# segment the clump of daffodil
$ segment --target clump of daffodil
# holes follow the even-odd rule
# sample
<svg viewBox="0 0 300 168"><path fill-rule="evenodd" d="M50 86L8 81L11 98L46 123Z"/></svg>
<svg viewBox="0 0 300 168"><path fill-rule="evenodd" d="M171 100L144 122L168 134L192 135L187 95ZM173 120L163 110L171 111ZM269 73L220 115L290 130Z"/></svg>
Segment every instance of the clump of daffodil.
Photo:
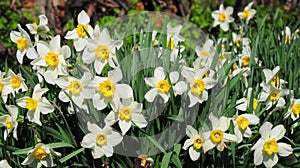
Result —
<svg viewBox="0 0 300 168"><path fill-rule="evenodd" d="M200 157L200 150L202 147L204 143L204 139L202 135L202 133L200 130L199 132L191 126L189 125L187 125L186 130L186 135L190 138L186 140L183 146L183 149L186 150L189 148L189 155L191 159L191 160L195 161L196 160Z"/></svg>
<svg viewBox="0 0 300 168"><path fill-rule="evenodd" d="M0 123L4 125L6 128L4 132L4 140L6 140L9 133L13 131L13 137L17 140L18 140L17 133L17 128L18 124L17 120L18 114L18 108L16 106L12 105L6 105L6 108L10 114L9 115L7 114L0 116Z"/></svg>
<svg viewBox="0 0 300 168"><path fill-rule="evenodd" d="M270 168L274 166L275 166L278 161L278 155L283 156L287 156L291 154L292 154L293 150L291 146L285 143L279 142L278 141L283 138L283 137L286 132L286 130L283 125L279 125L275 126L272 130L273 125L269 122L266 122L260 127L259 132L261 134L261 138L257 141L251 149L252 150L254 150L254 163L256 166L261 164L262 162L266 167Z"/></svg>
<svg viewBox="0 0 300 168"><path fill-rule="evenodd" d="M42 143L39 143L35 145L35 148L29 151L28 154L27 158L22 162L22 165L29 165L30 167L39 168L43 166L48 167L53 167L54 165L52 157L52 155L59 157L62 155L58 152L55 152L52 148L47 145Z"/></svg>
<svg viewBox="0 0 300 168"><path fill-rule="evenodd" d="M112 127L106 126L102 129L98 125L88 122L87 124L87 128L89 132L88 134L84 136L82 141L81 144L82 147L92 149L92 155L94 159L102 158L105 154L106 157L111 157L113 154L113 147L117 145L122 142L123 137L118 133L114 131L112 131Z"/></svg>
<svg viewBox="0 0 300 168"><path fill-rule="evenodd" d="M219 8L220 9L212 12L212 16L214 19L213 27L218 26L216 25L220 25L221 29L225 31L228 31L229 29L229 23L233 22L234 20L235 19L231 17L231 16L233 12L233 8L231 7L227 7L225 10L223 4L221 4Z"/></svg>
<svg viewBox="0 0 300 168"><path fill-rule="evenodd" d="M44 114L48 114L54 111L54 108L50 103L45 97L41 97L50 89L46 88L41 88L39 83L34 88L32 95L32 97L25 96L21 98L16 101L19 106L28 110L27 115L29 121L37 123L38 125L42 125L41 121L40 120L40 113Z"/></svg>

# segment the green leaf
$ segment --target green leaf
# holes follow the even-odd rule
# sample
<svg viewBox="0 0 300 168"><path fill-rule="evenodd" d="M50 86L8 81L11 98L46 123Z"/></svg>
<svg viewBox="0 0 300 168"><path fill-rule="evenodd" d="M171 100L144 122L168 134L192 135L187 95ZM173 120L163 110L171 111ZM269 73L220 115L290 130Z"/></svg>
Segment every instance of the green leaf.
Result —
<svg viewBox="0 0 300 168"><path fill-rule="evenodd" d="M75 156L84 151L84 148L81 148L67 155L59 160L62 164L63 163Z"/></svg>
<svg viewBox="0 0 300 168"><path fill-rule="evenodd" d="M170 153L166 153L163 158L162 161L161 168L168 168L172 154L174 152L168 152Z"/></svg>

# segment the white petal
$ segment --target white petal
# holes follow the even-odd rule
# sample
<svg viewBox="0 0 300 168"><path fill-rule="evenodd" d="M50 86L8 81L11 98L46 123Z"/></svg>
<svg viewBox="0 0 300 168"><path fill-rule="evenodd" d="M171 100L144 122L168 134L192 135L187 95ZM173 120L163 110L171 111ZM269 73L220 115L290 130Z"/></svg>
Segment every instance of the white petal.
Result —
<svg viewBox="0 0 300 168"><path fill-rule="evenodd" d="M232 134L224 133L224 142L236 142L237 140L237 136Z"/></svg>
<svg viewBox="0 0 300 168"><path fill-rule="evenodd" d="M37 51L40 56L46 56L49 51L51 51L50 46L49 48L48 44L43 41L39 41L37 44Z"/></svg>
<svg viewBox="0 0 300 168"><path fill-rule="evenodd" d="M187 139L184 143L183 147L182 148L182 149L187 150L187 148L191 146L192 144L193 146L193 141L195 140L192 139Z"/></svg>
<svg viewBox="0 0 300 168"><path fill-rule="evenodd" d="M79 24L83 24L87 25L90 21L90 19L87 13L83 10L79 13L77 20L78 18L78 22Z"/></svg>
<svg viewBox="0 0 300 168"><path fill-rule="evenodd" d="M176 71L174 71L169 74L171 83L173 84L177 82L179 78L179 73Z"/></svg>
<svg viewBox="0 0 300 168"><path fill-rule="evenodd" d="M84 136L82 142L81 141L81 146L85 148L92 148L95 144L96 136L94 134L90 133L88 133L88 134Z"/></svg>
<svg viewBox="0 0 300 168"><path fill-rule="evenodd" d="M115 83L116 83L122 80L122 72L120 68L116 68L115 70L108 72L108 78L109 78Z"/></svg>
<svg viewBox="0 0 300 168"><path fill-rule="evenodd" d="M263 151L258 149L254 151L254 164L256 165L260 165L263 161Z"/></svg>
<svg viewBox="0 0 300 168"><path fill-rule="evenodd" d="M147 126L147 122L142 114L138 113L133 113L132 116L132 120L138 127L143 128Z"/></svg>
<svg viewBox="0 0 300 168"><path fill-rule="evenodd" d="M189 148L189 153L191 160L195 161L196 160L199 158L200 154L200 152L196 151L193 146Z"/></svg>
<svg viewBox="0 0 300 168"><path fill-rule="evenodd" d="M170 95L169 93L159 93L159 94L163 99L165 104L166 103L167 103L169 99Z"/></svg>
<svg viewBox="0 0 300 168"><path fill-rule="evenodd" d="M236 107L238 110L245 111L247 110L248 102L246 98L242 98L238 100L237 100L236 104L238 105Z"/></svg>
<svg viewBox="0 0 300 168"><path fill-rule="evenodd" d="M189 68L184 66L182 69L181 75L185 78L186 78L187 82L189 83L193 83L194 81L194 75L195 73L193 69Z"/></svg>
<svg viewBox="0 0 300 168"><path fill-rule="evenodd" d="M159 91L155 88L154 88L150 90L145 94L145 99L149 102L153 102L155 97L157 96L158 92Z"/></svg>
<svg viewBox="0 0 300 168"><path fill-rule="evenodd" d="M106 157L111 157L113 154L113 147L110 145L106 145L102 147L104 154Z"/></svg>
<svg viewBox="0 0 300 168"><path fill-rule="evenodd" d="M205 141L202 148L203 148L204 153L205 153L210 150L214 148L216 145L217 144L215 144L210 140L212 139L205 139Z"/></svg>
<svg viewBox="0 0 300 168"><path fill-rule="evenodd" d="M270 133L270 137L271 139L274 138L278 141L279 140L283 137L286 132L286 130L283 125L278 125L276 126L272 129Z"/></svg>
<svg viewBox="0 0 300 168"><path fill-rule="evenodd" d="M50 42L49 45L52 51L56 52L58 54L59 53L61 48L60 43L61 40L60 35L56 35Z"/></svg>
<svg viewBox="0 0 300 168"><path fill-rule="evenodd" d="M116 121L117 123L118 117L118 113L117 113L113 111L112 111L106 116L105 120L104 120L106 125L113 125Z"/></svg>
<svg viewBox="0 0 300 168"><path fill-rule="evenodd" d="M255 125L259 123L259 117L253 114L244 114L240 115L248 119L250 125Z"/></svg>
<svg viewBox="0 0 300 168"><path fill-rule="evenodd" d="M154 72L154 78L158 80L158 81L166 79L165 78L165 73L163 68L161 67L157 67Z"/></svg>
<svg viewBox="0 0 300 168"><path fill-rule="evenodd" d="M262 155L264 155L264 159L263 161L264 165L268 168L273 168L271 167L275 166L278 161L278 157L277 154L275 154L271 155L271 156L265 153Z"/></svg>
<svg viewBox="0 0 300 168"><path fill-rule="evenodd" d="M80 37L78 35L75 28L74 30L70 31L69 30L65 36L65 39L76 39Z"/></svg>
<svg viewBox="0 0 300 168"><path fill-rule="evenodd" d="M26 56L30 59L34 59L38 57L38 55L36 51L33 47L28 47L27 50Z"/></svg>
<svg viewBox="0 0 300 168"><path fill-rule="evenodd" d="M125 84L116 84L116 90L115 90L118 94L120 98L125 99L132 97L133 97L133 93L132 89L129 85Z"/></svg>
<svg viewBox="0 0 300 168"><path fill-rule="evenodd" d="M84 63L89 64L93 63L95 61L96 57L95 58L95 53L93 52L88 51L88 48L85 48L82 56L82 59ZM100 71L99 75L101 73ZM98 63L100 62L99 60ZM96 68L95 69L96 71ZM101 70L102 72L102 69Z"/></svg>
<svg viewBox="0 0 300 168"><path fill-rule="evenodd" d="M278 153L280 156L284 156L285 157L291 154L292 154L293 150L291 146L292 145L289 145L285 143L278 143Z"/></svg>
<svg viewBox="0 0 300 168"><path fill-rule="evenodd" d="M93 123L88 122L87 125L88 130L92 133L96 135L102 132L102 129L97 125Z"/></svg>
<svg viewBox="0 0 300 168"><path fill-rule="evenodd" d="M158 86L157 85L158 80L153 77L149 77L151 78L145 78L144 80L147 85L154 88Z"/></svg>
<svg viewBox="0 0 300 168"><path fill-rule="evenodd" d="M188 87L187 83L183 81L178 82L175 86L173 86L174 93L176 97L176 95L181 95L185 92L187 91Z"/></svg>
<svg viewBox="0 0 300 168"><path fill-rule="evenodd" d="M186 134L188 137L193 139L198 136L198 131L191 126L189 125L187 125L186 130Z"/></svg>
<svg viewBox="0 0 300 168"><path fill-rule="evenodd" d="M107 137L108 143L112 145L113 146L115 146L122 142L123 138L120 134L116 132L112 132L112 134L108 136Z"/></svg>
<svg viewBox="0 0 300 168"><path fill-rule="evenodd" d="M102 61L99 59L95 59L94 66L94 68L97 74L101 74L104 67L107 63L107 60Z"/></svg>
<svg viewBox="0 0 300 168"><path fill-rule="evenodd" d="M213 87L215 87L213 86L217 83L216 80L209 78L204 78L203 81L205 84L205 89L211 89Z"/></svg>
<svg viewBox="0 0 300 168"><path fill-rule="evenodd" d="M270 139L269 138L269 136L271 132L271 130L273 126L270 122L266 122L260 127L259 132L264 140Z"/></svg>
<svg viewBox="0 0 300 168"><path fill-rule="evenodd" d="M76 40L74 40L74 46L76 50L77 51L81 51L85 48L86 44L86 39L80 38Z"/></svg>
<svg viewBox="0 0 300 168"><path fill-rule="evenodd" d="M131 122L130 121L128 122L123 120L119 120L119 126L122 132L122 135L125 135L127 131L131 128Z"/></svg>
<svg viewBox="0 0 300 168"><path fill-rule="evenodd" d="M253 146L251 149L252 150L262 150L263 148L263 146L265 142L261 137Z"/></svg>
<svg viewBox="0 0 300 168"><path fill-rule="evenodd" d="M200 98L196 96L194 96L191 92L190 90L188 93L190 102L189 107L192 107L193 106L200 101Z"/></svg>

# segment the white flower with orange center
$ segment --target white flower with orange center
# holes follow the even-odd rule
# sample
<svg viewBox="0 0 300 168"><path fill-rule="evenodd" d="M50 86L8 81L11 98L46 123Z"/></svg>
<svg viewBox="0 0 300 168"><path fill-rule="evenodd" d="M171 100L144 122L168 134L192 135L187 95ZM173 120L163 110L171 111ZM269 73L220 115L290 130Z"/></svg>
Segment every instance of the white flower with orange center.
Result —
<svg viewBox="0 0 300 168"><path fill-rule="evenodd" d="M35 41L38 42L39 38L39 36L42 36L44 39L46 36L48 31L50 31L49 27L47 26L48 22L48 19L45 14L41 14L43 15L39 15L39 24L34 23L32 24L26 24L26 26L30 32L31 34L35 35Z"/></svg>
<svg viewBox="0 0 300 168"><path fill-rule="evenodd" d="M279 140L283 138L283 137L286 132L286 130L283 125L279 125L275 126L272 130L273 125L269 122L266 122L260 127L259 132L261 134L261 138L257 141L251 149L251 150L255 150L254 153L254 163L256 166L261 164L262 162L267 168L275 166L278 161L278 155L286 157L287 156L291 154L292 154L293 150L291 146L285 143L278 142Z"/></svg>
<svg viewBox="0 0 300 168"><path fill-rule="evenodd" d="M61 47L61 39L60 35L56 35L50 42L49 45L43 41L39 41L37 44L37 50L40 57L37 58L31 62L31 65L39 67L42 67L46 68L46 71L42 68L38 69L39 73L44 77L47 83L54 84L58 77L59 76L68 76L66 59L70 57L71 56L71 52L70 48L66 45L65 45Z"/></svg>
<svg viewBox="0 0 300 168"><path fill-rule="evenodd" d="M212 70L208 70L207 68L199 69L194 69L187 67L184 66L182 70L181 75L185 78L187 83L189 84L189 89L188 94L190 101L189 107L191 107L195 105L197 103L201 103L207 100L208 98L208 94L207 90L213 88L217 81L210 76L208 75L206 78L207 73Z"/></svg>
<svg viewBox="0 0 300 168"><path fill-rule="evenodd" d="M264 70L263 68L263 72L265 77L265 83L270 84L271 84L271 86L278 88L282 88L283 84L284 84L288 83L284 80L279 78L278 73L280 69L279 65L278 67L277 65L273 70L265 68Z"/></svg>
<svg viewBox="0 0 300 168"><path fill-rule="evenodd" d="M249 125L255 125L259 123L259 117L253 114L244 114L240 115L236 114L233 118L233 122L235 127L234 128L234 132L237 137L237 143L243 142L242 141L244 136L245 137L250 137L252 134L252 132L250 128L249 129Z"/></svg>
<svg viewBox="0 0 300 168"><path fill-rule="evenodd" d="M185 150L187 150L188 147L189 149L189 155L191 159L191 160L195 161L196 160L200 157L200 150L202 147L204 143L204 139L201 132L199 132L191 126L189 125L187 125L186 130L186 135L190 138L186 140L182 148Z"/></svg>
<svg viewBox="0 0 300 168"><path fill-rule="evenodd" d="M30 150L28 153L28 155L25 160L20 164L24 165L28 165L32 167L39 168L43 166L48 167L52 167L54 166L53 162L52 155L59 157L62 155L58 152L55 152L52 148L47 145L42 143L37 143L39 144L36 144L34 149Z"/></svg>
<svg viewBox="0 0 300 168"><path fill-rule="evenodd" d="M244 8L243 12L239 12L238 15L240 18L246 20L246 24L248 24L249 20L253 18L256 13L256 10L255 9L251 9L251 8L253 4L253 2L251 2Z"/></svg>
<svg viewBox="0 0 300 168"><path fill-rule="evenodd" d="M93 105L99 110L101 110L107 107L107 106L109 102L112 107L116 107L116 106L120 100L120 98L125 99L131 98L133 95L133 91L131 87L127 84L117 83L122 80L122 72L120 68L119 67L115 69L108 72L108 77L102 77L96 76L93 81L94 85L94 89L96 90L96 94L94 94L93 99Z"/></svg>
<svg viewBox="0 0 300 168"><path fill-rule="evenodd" d="M123 138L120 134L112 130L112 128L106 125L103 129L98 126L98 125L88 122L87 124L87 128L89 132L89 133L84 136L82 141L81 144L82 147L92 149L92 155L94 159L102 158L105 154L106 157L111 157L113 154L113 147L118 145L118 144L122 142Z"/></svg>
<svg viewBox="0 0 300 168"><path fill-rule="evenodd" d="M30 97L26 96L17 100L16 102L20 107L25 108L28 110L27 115L29 121L37 123L38 125L42 125L41 121L40 120L40 113L44 114L48 114L54 111L54 108L46 98L41 96L49 90L48 88L41 88L39 83L34 88L32 95L32 97Z"/></svg>
<svg viewBox="0 0 300 168"><path fill-rule="evenodd" d="M18 62L21 64L23 63L23 58L25 54L30 59L34 59L38 57L38 55L31 42L30 36L28 34L21 26L19 23L18 26L19 32L15 31L12 31L10 34L10 38L13 42L17 44L17 49L18 47L17 54L16 52Z"/></svg>
<svg viewBox="0 0 300 168"><path fill-rule="evenodd" d="M133 101L133 97L128 99L123 99L117 104L115 109L108 114L105 119L105 123L108 125L112 125L118 121L119 126L122 132L122 135L125 135L128 130L130 129L133 124L137 125L139 128L143 128L147 126L147 122L142 114L143 104Z"/></svg>
<svg viewBox="0 0 300 168"><path fill-rule="evenodd" d="M258 100L256 98L252 98L252 99L251 101L251 96L253 93L253 88L251 87L249 87L244 93L245 96L247 92L247 96L245 99L245 97L238 100L237 99L236 106L237 104L236 109L243 111L247 111L247 110L249 107L252 100L252 109L255 110L256 110L256 109L258 105Z"/></svg>
<svg viewBox="0 0 300 168"><path fill-rule="evenodd" d="M13 137L17 140L18 140L17 133L17 128L18 124L17 120L18 114L18 108L16 106L12 105L6 105L6 108L10 114L8 116L7 114L0 116L0 123L4 125L6 128L4 132L4 140L6 140L9 133L13 131Z"/></svg>
<svg viewBox="0 0 300 168"><path fill-rule="evenodd" d="M25 79L22 77L21 73L17 74L16 74L10 69L9 69L7 74L7 78L3 79L2 98L3 98L5 103L6 103L7 99L7 95L10 94L12 94L14 98L15 96L15 94L19 92L21 89L21 92L24 92L28 90L28 89L25 83Z"/></svg>
<svg viewBox="0 0 300 168"><path fill-rule="evenodd" d="M94 68L97 74L101 74L102 70L107 63L111 66L111 67L116 68L115 62L117 62L116 53L116 49L118 49L122 46L123 42L122 40L112 40L107 29L106 28L101 31L103 32L99 32L99 37L96 39L91 39L87 40L87 46L84 50L82 57L83 62L87 64L95 63L94 64Z"/></svg>
<svg viewBox="0 0 300 168"><path fill-rule="evenodd" d="M222 116L219 118L218 118L212 114L210 114L209 117L210 120L212 125L212 130L207 132L205 132L203 133L204 143L202 147L203 147L204 153L214 148L215 146L219 151L223 151L226 146L225 142L235 142L238 140L237 139L236 135L225 133L228 129L230 124L230 119L226 117Z"/></svg>
<svg viewBox="0 0 300 168"><path fill-rule="evenodd" d="M225 31L228 31L229 29L229 23L233 22L234 20L235 19L231 17L231 16L233 12L233 8L231 7L227 7L225 10L223 4L221 4L219 8L220 9L212 12L212 16L214 19L213 27L218 26L216 25L220 25L221 29Z"/></svg>
<svg viewBox="0 0 300 168"><path fill-rule="evenodd" d="M258 95L259 101L261 101L266 102L267 110L271 108L272 106L276 104L276 107L281 108L286 104L286 102L284 98L282 97L289 94L289 91L286 89L279 89L272 86L268 84L262 83L259 85L262 87L263 91Z"/></svg>
<svg viewBox="0 0 300 168"><path fill-rule="evenodd" d="M290 93L291 98L290 101L290 105L287 112L286 113L284 117L286 118L291 117L293 121L294 121L299 118L300 110L300 99L294 99L294 92L292 91L291 95ZM297 124L296 122L295 124Z"/></svg>
<svg viewBox="0 0 300 168"><path fill-rule="evenodd" d="M215 55L215 49L213 43L214 42L210 39L207 39L203 46L202 47L198 46L195 47L195 50L198 57L195 61L194 66L196 62L199 62L199 66L198 64L197 69L203 67L210 67L211 63L212 63L214 55Z"/></svg>
<svg viewBox="0 0 300 168"><path fill-rule="evenodd" d="M59 94L59 99L64 102L72 102L79 107L83 107L83 103L85 99L89 99L93 97L94 93L94 89L92 83L92 75L88 72L84 72L83 76L79 79L71 76L67 77L62 77L57 79L56 83L61 89L61 90Z"/></svg>
<svg viewBox="0 0 300 168"><path fill-rule="evenodd" d="M76 50L77 51L81 51L86 47L88 36L89 35L91 36L93 33L93 28L89 25L90 19L86 12L83 9L78 15L77 22L78 20L78 24L77 26L74 30L70 31L68 31L65 37L65 39L73 39L73 43Z"/></svg>

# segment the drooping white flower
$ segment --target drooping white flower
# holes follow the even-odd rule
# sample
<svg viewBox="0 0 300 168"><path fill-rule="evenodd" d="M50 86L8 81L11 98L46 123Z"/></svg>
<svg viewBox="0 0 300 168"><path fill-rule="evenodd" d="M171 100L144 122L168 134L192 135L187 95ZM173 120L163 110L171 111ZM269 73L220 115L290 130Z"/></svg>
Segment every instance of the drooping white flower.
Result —
<svg viewBox="0 0 300 168"><path fill-rule="evenodd" d="M65 39L73 39L73 43L76 50L77 51L82 51L86 46L87 42L88 34L91 35L93 34L93 28L89 25L90 19L86 12L83 9L79 14L77 19L78 23L77 27L73 30L72 31L68 31L65 37Z"/></svg>
<svg viewBox="0 0 300 168"><path fill-rule="evenodd" d="M245 99L245 97L238 100L237 99L236 105L237 103L236 109L243 111L247 111L248 107L249 108L251 100L251 95L254 93L252 92L253 88L251 87L249 87L244 93L245 96L247 92L247 96ZM255 110L256 110L256 109L258 105L258 100L256 98L252 98L253 108L251 109Z"/></svg>
<svg viewBox="0 0 300 168"><path fill-rule="evenodd" d="M216 25L220 25L221 29L225 31L228 31L229 29L229 23L233 22L234 20L235 19L231 17L232 12L233 14L233 8L231 7L227 7L225 10L223 4L221 4L219 8L220 9L212 12L212 16L214 19L213 27L218 26Z"/></svg>
<svg viewBox="0 0 300 168"><path fill-rule="evenodd" d="M208 98L208 94L207 90L212 88L216 83L216 80L214 79L210 76L206 77L205 75L207 74L208 70L207 68L199 69L194 69L187 67L184 66L182 70L181 74L186 80L186 81L189 85L189 89L188 93L190 101L190 103L189 107L191 107L195 105L197 103L201 103L207 100Z"/></svg>
<svg viewBox="0 0 300 168"><path fill-rule="evenodd" d="M54 84L57 79L59 75L66 76L67 74L68 76L66 59L70 57L71 56L71 52L70 48L66 45L65 45L61 47L61 40L60 35L57 35L51 40L49 45L43 41L39 41L37 44L37 50L40 57L37 58L31 62L31 65L46 68L46 70L42 69L38 69L39 73L44 77L47 83Z"/></svg>
<svg viewBox="0 0 300 168"><path fill-rule="evenodd" d="M246 24L248 24L249 20L253 18L256 13L256 10L255 9L251 9L251 8L253 4L253 2L251 2L245 7L243 12L239 12L238 15L240 18L246 20Z"/></svg>
<svg viewBox="0 0 300 168"><path fill-rule="evenodd" d="M261 138L257 141L251 149L251 150L255 150L254 153L254 164L259 166L262 162L267 168L270 168L274 166L278 161L278 155L283 156L287 156L291 154L292 154L293 150L291 146L285 143L278 142L279 140L283 138L283 137L286 132L286 130L283 125L279 125L275 126L272 130L273 125L269 122L266 122L260 127L259 132L261 134Z"/></svg>
<svg viewBox="0 0 300 168"><path fill-rule="evenodd" d="M55 152L52 148L47 145L42 143L39 143L35 145L35 148L29 151L28 154L27 158L22 162L22 165L28 165L35 168L39 168L43 166L48 167L53 167L54 165L52 157L52 155L59 157L62 155L58 152Z"/></svg>
<svg viewBox="0 0 300 168"><path fill-rule="evenodd" d="M11 115L4 115L0 116L0 123L4 125L6 128L4 132L4 139L5 141L9 133L13 131L13 137L17 140L18 140L17 133L17 128L18 124L17 120L18 114L18 108L16 106L12 105L6 105L6 108L10 114Z"/></svg>
<svg viewBox="0 0 300 168"><path fill-rule="evenodd" d="M82 57L83 62L87 64L95 63L94 64L94 68L97 74L101 74L102 70L108 62L111 67L116 68L115 62L116 64L117 62L116 53L116 49L118 49L122 46L123 42L122 40L112 40L107 29L105 29L107 28L103 29L101 33L99 31L99 37L96 39L88 39L87 42L87 46L84 50Z"/></svg>
<svg viewBox="0 0 300 168"><path fill-rule="evenodd" d="M115 109L108 114L105 119L105 123L108 125L112 125L118 121L119 126L122 132L122 135L125 135L126 133L131 127L134 124L141 128L143 128L147 126L147 122L142 114L143 104L133 101L133 97L128 99L124 99L117 104Z"/></svg>
<svg viewBox="0 0 300 168"><path fill-rule="evenodd" d="M207 132L204 132L203 134L204 142L203 147L204 153L214 148L215 146L219 151L223 151L226 146L225 142L235 142L238 140L237 139L236 135L225 133L228 129L230 124L230 119L226 117L222 116L219 118L218 118L212 114L210 114L209 117L210 120L212 125L212 130Z"/></svg>
<svg viewBox="0 0 300 168"><path fill-rule="evenodd" d="M186 130L186 135L190 138L186 140L182 148L185 150L187 150L188 147L189 149L189 155L191 159L191 160L195 161L196 160L200 157L200 150L204 143L204 139L201 132L199 132L191 126L189 125L187 125Z"/></svg>
<svg viewBox="0 0 300 168"><path fill-rule="evenodd" d="M131 98L133 96L133 92L131 87L127 84L123 84L119 83L122 79L122 72L120 68L119 67L115 69L108 72L108 77L102 77L96 76L94 79L94 88L96 92L93 97L93 105L97 108L95 109L101 110L107 107L107 106L109 102L111 106L116 107L116 105L120 100L120 98L125 99Z"/></svg>
<svg viewBox="0 0 300 168"><path fill-rule="evenodd" d="M46 33L50 30L48 26L47 27L48 21L48 19L45 14L41 14L43 15L39 15L39 24L37 25L36 23L30 24L26 24L26 26L30 32L31 34L35 35L35 41L38 42L39 38L39 36L41 36L45 38L47 34Z"/></svg>
<svg viewBox="0 0 300 168"><path fill-rule="evenodd" d="M89 132L88 134L84 136L82 141L81 144L82 147L92 149L92 155L94 159L102 158L105 154L106 157L111 157L113 154L113 147L119 144L123 139L123 137L118 133L114 131L112 131L112 128L106 125L103 129L98 126L95 124L88 122L87 124L87 128Z"/></svg>
<svg viewBox="0 0 300 168"><path fill-rule="evenodd" d="M28 109L27 116L29 121L37 123L38 125L42 125L41 121L40 120L40 113L44 114L48 114L54 111L54 108L46 98L41 96L49 90L48 88L41 88L39 83L34 88L32 95L32 97L25 96L21 98L16 101L17 103L20 107Z"/></svg>
<svg viewBox="0 0 300 168"><path fill-rule="evenodd" d="M259 123L259 117L253 114L244 114L240 115L236 114L233 118L233 122L235 127L234 128L234 132L237 137L237 143L243 142L242 141L244 136L245 137L250 137L252 134L252 132L250 128L249 129L249 125L255 125Z"/></svg>
<svg viewBox="0 0 300 168"><path fill-rule="evenodd" d="M3 168L13 168L8 164L7 160L3 159L5 160L1 160L0 163L0 167Z"/></svg>
<svg viewBox="0 0 300 168"><path fill-rule="evenodd" d="M15 31L12 31L10 34L10 38L13 42L17 44L17 48L18 48L16 55L17 53L17 59L20 64L23 64L23 58L25 54L30 59L34 59L38 57L38 55L33 46L31 42L30 36L28 34L21 26L19 23L18 26L19 32Z"/></svg>
<svg viewBox="0 0 300 168"><path fill-rule="evenodd" d="M85 99L88 99L93 97L94 93L94 89L92 83L92 75L88 72L84 72L84 73L80 80L76 78L71 76L67 77L60 77L56 82L57 85L62 89L59 94L59 99L64 102L70 102L72 100L77 106L82 107L82 105Z"/></svg>
<svg viewBox="0 0 300 168"><path fill-rule="evenodd" d="M300 108L300 99L295 99L294 97L294 93L292 92L290 96L291 96L290 101L290 105L287 112L286 113L284 117L286 118L291 117L293 121L299 118Z"/></svg>

